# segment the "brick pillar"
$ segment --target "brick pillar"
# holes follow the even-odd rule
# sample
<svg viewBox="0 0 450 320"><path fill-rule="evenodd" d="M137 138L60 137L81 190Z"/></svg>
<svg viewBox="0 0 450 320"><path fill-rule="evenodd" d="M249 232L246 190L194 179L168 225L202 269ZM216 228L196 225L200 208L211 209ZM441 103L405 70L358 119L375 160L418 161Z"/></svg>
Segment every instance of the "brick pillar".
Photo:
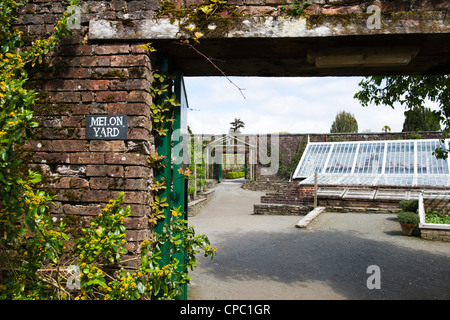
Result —
<svg viewBox="0 0 450 320"><path fill-rule="evenodd" d="M32 152L32 167L36 168L45 176L41 188L47 188L56 195L54 199L56 206L51 210L55 216L74 215L86 222L92 217L97 215L110 199L116 198L120 191L124 191L124 201L131 206L131 216L126 219L128 250L134 253L139 247L140 242L149 237L151 231L148 225L148 204L150 200L149 185L152 174L147 162L147 155L155 150L151 133L150 106L151 63L148 55L135 44L84 44L76 35L62 45L60 52L54 55L44 64L31 71L33 87L40 91L40 99L35 108L35 114L40 126L35 132L37 140L28 142L27 146ZM86 115L103 115L124 114L128 116L128 140L87 140L85 132L86 124Z"/></svg>

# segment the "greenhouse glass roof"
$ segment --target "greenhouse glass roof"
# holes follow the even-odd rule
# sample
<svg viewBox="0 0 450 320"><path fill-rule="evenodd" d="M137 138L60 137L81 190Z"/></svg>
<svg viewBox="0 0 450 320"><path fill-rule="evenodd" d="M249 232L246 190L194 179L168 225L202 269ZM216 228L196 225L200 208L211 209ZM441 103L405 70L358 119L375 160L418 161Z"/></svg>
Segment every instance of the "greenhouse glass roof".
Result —
<svg viewBox="0 0 450 320"><path fill-rule="evenodd" d="M293 179L304 178L302 184L314 183L314 173L318 172L318 185L368 185L373 186L377 185L388 186L450 186L449 160L437 159L432 152L443 143L437 139L429 140L397 140L375 141L308 143L301 159L293 175ZM445 146L447 149L449 143L445 142Z"/></svg>

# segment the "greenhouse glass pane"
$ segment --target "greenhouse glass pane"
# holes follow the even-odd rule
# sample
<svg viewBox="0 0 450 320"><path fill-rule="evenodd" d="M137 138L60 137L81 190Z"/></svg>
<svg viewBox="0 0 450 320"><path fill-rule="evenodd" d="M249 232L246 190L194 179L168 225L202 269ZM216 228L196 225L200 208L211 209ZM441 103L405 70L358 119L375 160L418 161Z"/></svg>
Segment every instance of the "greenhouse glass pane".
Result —
<svg viewBox="0 0 450 320"><path fill-rule="evenodd" d="M445 186L450 187L450 169L447 161L436 158L433 152L436 148L442 146L442 142L436 139L431 140L412 140L345 142L315 143L309 144L299 164L294 178L307 178L302 183L314 183L314 172L319 173L318 184L331 185L359 185L400 186Z"/></svg>
<svg viewBox="0 0 450 320"><path fill-rule="evenodd" d="M412 186L413 184L413 176L411 175L381 175L378 180L376 184L378 185L393 186Z"/></svg>
<svg viewBox="0 0 450 320"><path fill-rule="evenodd" d="M385 143L372 143L361 143L359 149L358 155L356 161L354 172L359 174L362 173L381 173L384 153Z"/></svg>
<svg viewBox="0 0 450 320"><path fill-rule="evenodd" d="M414 174L414 141L397 141L395 142L388 142L387 147L387 151L385 169L385 174Z"/></svg>
<svg viewBox="0 0 450 320"><path fill-rule="evenodd" d="M317 172L321 172L327 158L329 152L331 148L331 144L311 144L308 149L301 164L301 166L296 176L299 177L307 177L313 174L317 171Z"/></svg>
<svg viewBox="0 0 450 320"><path fill-rule="evenodd" d="M325 173L351 173L353 163L356 153L357 143L352 143L350 144L337 144L335 145L329 160Z"/></svg>
<svg viewBox="0 0 450 320"><path fill-rule="evenodd" d="M417 174L449 174L448 162L442 159L437 159L433 154L434 150L439 147L442 147L442 143L439 141L417 141Z"/></svg>

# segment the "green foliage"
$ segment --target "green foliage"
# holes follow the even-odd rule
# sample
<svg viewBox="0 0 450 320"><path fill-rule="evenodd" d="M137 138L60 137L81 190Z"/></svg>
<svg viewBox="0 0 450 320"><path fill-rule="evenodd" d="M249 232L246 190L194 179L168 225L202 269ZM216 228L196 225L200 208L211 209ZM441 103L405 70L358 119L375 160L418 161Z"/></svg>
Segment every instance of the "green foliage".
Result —
<svg viewBox="0 0 450 320"><path fill-rule="evenodd" d="M336 116L335 120L332 125L330 131L332 133L341 133L354 132L358 132L358 124L356 120L352 114L345 111L340 111Z"/></svg>
<svg viewBox="0 0 450 320"><path fill-rule="evenodd" d="M450 224L450 215L443 212L437 211L427 211L425 215L425 221L426 223L441 224Z"/></svg>
<svg viewBox="0 0 450 320"><path fill-rule="evenodd" d="M151 188L153 192L153 200L149 205L152 211L149 217L149 223L156 224L159 219L166 219L160 233L155 232L153 238L144 241L141 245L140 264L136 273L130 275L123 270L118 277L121 281L126 281L120 296L113 289L121 286L112 284L110 298L116 299L120 298L133 299L156 297L160 299L174 299L183 293L183 286L191 280L187 271L196 266L196 255L203 250L205 256L214 257L216 248L211 248L208 237L204 234L196 235L194 229L187 225L187 221L182 218L183 214L179 208L170 208L169 200L166 196L162 196L161 192L172 187L173 181L166 181L162 179L151 184ZM152 114L152 127L156 140L166 135L174 121L173 114L174 107L180 106L175 94L170 93L171 82L173 77L155 72L151 92L154 102L151 106ZM176 171L176 165L173 161L155 153L148 157L149 164L156 170L169 167ZM181 175L178 179L190 177L192 172L190 168L184 169L180 167L177 172ZM150 43L142 47L150 53L156 51ZM177 254L184 254L186 262L182 263L176 258ZM164 252L170 252L171 258L163 259ZM166 212L170 211L170 221L167 222Z"/></svg>
<svg viewBox="0 0 450 320"><path fill-rule="evenodd" d="M41 181L41 175L20 169L21 159L20 148L31 135L31 128L38 126L33 120L32 106L36 99L36 92L23 88L28 78L24 68L26 64L33 65L42 62L46 54L56 46L60 38L70 33L66 22L70 14L65 12L49 39L36 39L31 47L24 47L19 30L11 28L11 21L15 19L17 5L15 1L4 0L0 5L0 145L0 196L2 203L0 210L0 230L2 234L0 241L0 299L147 299L151 298L172 299L180 295L183 285L191 280L186 272L196 264L196 255L202 250L206 256L214 257L216 248L212 248L206 235L196 235L192 227L188 227L186 221L180 218L179 209L171 209L171 217L160 233L142 243L140 255L131 259L140 261L139 267L132 267L123 258L126 253L126 230L124 221L130 214L130 207L123 208L123 192L116 199L110 201L97 217L91 219L90 225L79 232L71 232L79 235L71 239L66 225L61 221L58 226L50 215L49 206L52 198L44 192L33 189L33 185ZM160 75L154 75L157 82L152 91L156 101L163 101L163 107L153 106L154 126L160 136L166 134L162 125L172 121L165 107L178 105L173 96L164 95L166 79L160 79ZM182 264L175 258L161 268L160 263L162 245L169 245L171 253L186 252L186 262ZM76 289L68 289L69 281L67 274L68 265L78 265L80 273L72 275L80 282ZM168 206L167 198L155 196L152 206L158 210ZM156 155L148 161L155 166L165 166L164 158ZM152 187L157 192L164 189L166 181L158 181ZM160 216L157 211L150 216L150 223L155 222ZM187 169L183 174L190 174Z"/></svg>
<svg viewBox="0 0 450 320"><path fill-rule="evenodd" d="M192 173L189 177L189 181L191 182L188 187L188 194L194 194L196 190L204 191L203 190L207 183L206 176L206 164L203 157L203 151L205 146L202 142L197 140L193 137L191 137L189 147L191 158L190 163L188 167ZM198 163L199 162L200 159L202 163Z"/></svg>
<svg viewBox="0 0 450 320"><path fill-rule="evenodd" d="M234 121L230 122L231 127L230 129L234 132L239 132L239 129L245 127L245 123L241 120L237 118L235 118Z"/></svg>
<svg viewBox="0 0 450 320"><path fill-rule="evenodd" d="M174 24L177 19L179 23L179 30L181 34L187 34L189 39L191 39L196 43L199 43L199 39L203 37L212 37L217 38L226 36L229 30L238 23L236 19L229 18L236 18L241 16L239 10L236 5L229 5L223 0L211 0L206 3L201 3L197 4L191 3L190 5L177 8L173 2L167 1L160 1L161 9L157 13L157 17L169 17ZM188 44L189 40L185 40Z"/></svg>
<svg viewBox="0 0 450 320"><path fill-rule="evenodd" d="M303 137L299 142L296 152L292 159L289 163L286 163L286 161L281 151L279 149L279 159L280 161L278 173L282 176L287 178L291 178L291 176L294 172L299 162L306 147L307 143L307 137Z"/></svg>
<svg viewBox="0 0 450 320"><path fill-rule="evenodd" d="M411 133L413 134L409 134L407 138L408 139L421 139L423 138L422 135L415 133Z"/></svg>
<svg viewBox="0 0 450 320"><path fill-rule="evenodd" d="M173 124L174 120L171 112L172 108L180 105L176 100L176 95L169 92L170 85L169 80L170 80L167 76L154 72L153 74L154 80L151 87L151 94L155 101L150 106L152 113L152 129L154 134L158 137L165 136L168 131L167 124ZM149 51L152 47L147 44L141 47Z"/></svg>
<svg viewBox="0 0 450 320"><path fill-rule="evenodd" d="M403 200L399 202L399 207L404 211L413 212L417 212L418 208L418 201L416 200Z"/></svg>
<svg viewBox="0 0 450 320"><path fill-rule="evenodd" d="M0 196L2 202L0 213L0 230L3 236L0 241L0 263L3 270L0 274L0 298L5 299L18 299L61 298L64 292L58 289L58 281L41 274L39 270L45 267L58 267L65 248L65 241L68 236L63 232L65 224L54 225L48 209L52 198L44 192L33 188L34 184L41 182L41 176L35 172L24 170L21 166L23 158L22 147L31 136L31 129L37 126L33 114L32 107L36 100L36 92L25 88L28 78L25 66L42 62L46 54L55 49L60 39L71 33L66 23L71 13L65 12L49 37L44 39L35 38L31 46L25 46L21 32L11 24L17 19L17 12L21 3L9 0L3 0L0 4ZM70 5L76 5L74 0Z"/></svg>
<svg viewBox="0 0 450 320"><path fill-rule="evenodd" d="M182 293L182 285L190 282L187 271L196 265L196 254L203 251L205 256L213 257L217 248L211 248L208 238L204 235L196 235L193 228L187 226L187 221L176 218L181 215L178 209L171 210L171 221L165 225L161 234L155 233L153 237L142 242L139 256L135 258L139 261L138 267L132 267L121 262L127 251L125 247L126 229L123 220L130 215L129 205L123 210L123 193L116 199L109 202L96 219L92 219L89 228L83 229L83 236L75 240L76 245L75 250L81 270L80 286L76 300L98 299L113 300L132 300L157 298L161 299L173 299ZM161 259L161 246L169 244L170 252L175 253L186 251L186 261L183 265L176 259L161 267L159 263Z"/></svg>
<svg viewBox="0 0 450 320"><path fill-rule="evenodd" d="M75 240L75 252L79 257L79 263L91 264L95 261L102 263L118 263L122 255L128 252L123 248L126 242L125 233L124 219L130 215L130 210L129 206L125 209L119 208L123 203L123 191L116 200L111 200L96 218L91 219L90 224L91 228L83 228L81 237Z"/></svg>
<svg viewBox="0 0 450 320"><path fill-rule="evenodd" d="M332 136L329 136L327 140L329 142L339 142L344 141L343 139Z"/></svg>
<svg viewBox="0 0 450 320"><path fill-rule="evenodd" d="M189 185L188 188L188 194L194 194L196 190L196 186L194 185Z"/></svg>
<svg viewBox="0 0 450 320"><path fill-rule="evenodd" d="M418 225L420 220L418 214L413 212L401 212L397 214L397 216L399 223L409 225Z"/></svg>
<svg viewBox="0 0 450 320"><path fill-rule="evenodd" d="M309 5L310 3L307 1L303 1L295 0L289 7L285 6L282 7L286 12L287 15L292 16L300 16L304 14L305 10L304 11L305 6Z"/></svg>
<svg viewBox="0 0 450 320"><path fill-rule="evenodd" d="M234 179L238 178L245 177L245 172L227 172L226 176L228 180L229 179Z"/></svg>
<svg viewBox="0 0 450 320"><path fill-rule="evenodd" d="M395 103L399 103L404 106L410 111L416 108L420 108L424 106L426 101L428 100L439 104L440 111L436 113L436 117L438 116L444 127L443 134L445 139L450 131L450 75L431 75L429 76L377 76L367 77L359 83L361 90L353 96L359 100L363 106L367 106L372 103L376 105L386 105L394 108ZM448 150L444 147L440 147L435 150L434 154L439 158L446 159L448 156Z"/></svg>
<svg viewBox="0 0 450 320"><path fill-rule="evenodd" d="M433 111L429 108L421 106L416 106L409 110L405 111L405 119L402 130L403 132L424 131L441 131L439 112Z"/></svg>

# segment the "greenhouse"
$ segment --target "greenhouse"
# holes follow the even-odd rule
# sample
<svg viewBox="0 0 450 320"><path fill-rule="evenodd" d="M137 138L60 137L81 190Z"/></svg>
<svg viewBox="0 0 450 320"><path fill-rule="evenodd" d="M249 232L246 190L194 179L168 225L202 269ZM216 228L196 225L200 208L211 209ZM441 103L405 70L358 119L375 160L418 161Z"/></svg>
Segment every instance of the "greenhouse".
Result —
<svg viewBox="0 0 450 320"><path fill-rule="evenodd" d="M448 160L437 159L433 153L436 148L443 146L443 141L436 139L428 140L399 140L377 141L333 142L316 142L308 144L294 173L293 179L303 179L300 184L314 184L314 174L318 172L318 185L341 185L350 186L354 185L373 186L449 187L450 181L449 164ZM444 148L449 148L446 140Z"/></svg>

